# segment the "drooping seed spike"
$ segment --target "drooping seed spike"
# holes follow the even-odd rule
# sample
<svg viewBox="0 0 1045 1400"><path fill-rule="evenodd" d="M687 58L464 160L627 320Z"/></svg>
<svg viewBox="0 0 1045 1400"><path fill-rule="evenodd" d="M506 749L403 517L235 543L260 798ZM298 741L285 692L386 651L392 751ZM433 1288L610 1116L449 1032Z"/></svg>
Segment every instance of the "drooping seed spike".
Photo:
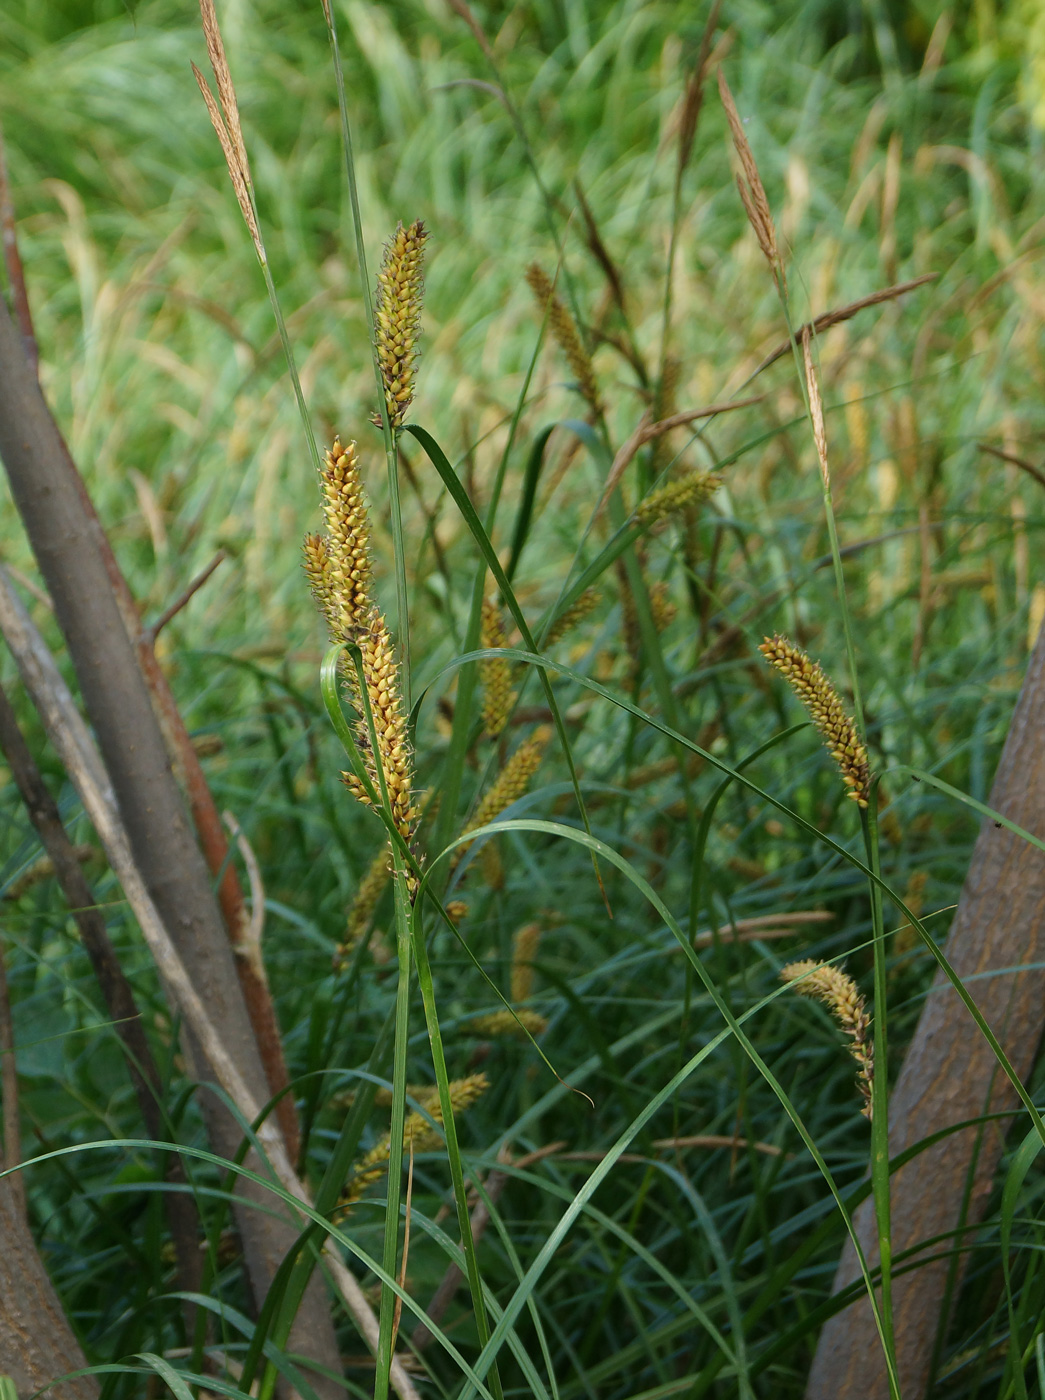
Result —
<svg viewBox="0 0 1045 1400"><path fill-rule="evenodd" d="M857 1084L864 1101L863 1114L870 1119L874 1070L873 1042L869 1035L870 1019L865 1010L865 1001L852 978L840 968L812 959L793 962L782 969L780 976L797 994L818 1000L826 1006L850 1041L849 1050L859 1066Z"/></svg>
<svg viewBox="0 0 1045 1400"><path fill-rule="evenodd" d="M866 748L860 740L853 719L849 716L835 687L818 663L779 633L772 638L766 638L759 648L768 661L782 674L810 714L839 770L849 791L847 795L864 809L868 804L871 776Z"/></svg>
<svg viewBox="0 0 1045 1400"><path fill-rule="evenodd" d="M592 363L573 318L555 291L551 280L536 262L527 269L526 279L537 301L542 313L547 315L552 334L563 351L581 393L595 414L600 417L605 410L595 377Z"/></svg>

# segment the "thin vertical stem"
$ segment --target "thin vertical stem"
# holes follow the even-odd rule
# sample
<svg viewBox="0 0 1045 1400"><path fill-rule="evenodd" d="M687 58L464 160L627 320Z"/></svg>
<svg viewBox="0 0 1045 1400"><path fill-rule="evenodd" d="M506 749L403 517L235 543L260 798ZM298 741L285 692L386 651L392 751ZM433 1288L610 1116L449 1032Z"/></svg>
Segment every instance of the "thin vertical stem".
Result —
<svg viewBox="0 0 1045 1400"><path fill-rule="evenodd" d="M395 629L402 663L401 684L404 704L408 714L411 708L410 641L405 539L403 531L398 471L398 449L388 410L377 346L375 313L366 257L354 160L354 152L339 45L330 0L322 0L332 50L353 227L365 315L370 343L385 452L389 499L390 525L393 543L396 599Z"/></svg>

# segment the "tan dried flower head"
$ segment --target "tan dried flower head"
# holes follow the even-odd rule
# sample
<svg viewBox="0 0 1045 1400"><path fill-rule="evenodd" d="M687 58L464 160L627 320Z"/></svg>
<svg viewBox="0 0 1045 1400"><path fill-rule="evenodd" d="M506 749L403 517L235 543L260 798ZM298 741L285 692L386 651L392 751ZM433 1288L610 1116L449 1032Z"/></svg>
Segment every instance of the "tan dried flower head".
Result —
<svg viewBox="0 0 1045 1400"><path fill-rule="evenodd" d="M469 1029L473 1034L486 1038L504 1038L525 1039L529 1036L537 1037L547 1029L547 1019L531 1009L519 1007L513 1011L505 1010L474 1018L469 1024Z"/></svg>
<svg viewBox="0 0 1045 1400"><path fill-rule="evenodd" d="M602 595L595 587L589 587L583 591L552 625L548 632L544 642L545 646L551 645L589 616L599 604Z"/></svg>
<svg viewBox="0 0 1045 1400"><path fill-rule="evenodd" d="M857 1084L864 1101L863 1114L871 1118L871 1097L874 1072L873 1043L869 1035L870 1019L865 1010L865 1002L852 978L841 969L812 959L793 962L782 969L779 977L800 995L818 1000L825 1005L850 1040L850 1052L859 1065Z"/></svg>
<svg viewBox="0 0 1045 1400"><path fill-rule="evenodd" d="M466 900L455 899L448 901L445 907L445 911L448 917L455 925L459 923L467 916L469 910L469 906Z"/></svg>
<svg viewBox="0 0 1045 1400"><path fill-rule="evenodd" d="M546 313L552 333L564 353L581 393L595 414L601 416L604 411L591 360L573 318L555 291L552 282L536 262L527 269L526 279L540 307L542 313Z"/></svg>
<svg viewBox="0 0 1045 1400"><path fill-rule="evenodd" d="M483 694L483 722L485 733L492 738L498 737L504 729L515 698L511 685L511 667L508 661L498 658L486 658L478 664ZM480 643L483 648L503 648L507 643L507 635L501 610L495 599L488 598L483 600Z"/></svg>
<svg viewBox="0 0 1045 1400"><path fill-rule="evenodd" d="M635 521L642 526L647 527L712 495L722 483L722 477L718 472L692 471L652 492L639 503L634 514Z"/></svg>
<svg viewBox="0 0 1045 1400"><path fill-rule="evenodd" d="M414 395L424 287L423 272L424 247L429 234L419 219L407 227L399 223L392 238L386 246L378 280L377 301L375 311L377 349L389 418L393 431L401 426Z"/></svg>
<svg viewBox="0 0 1045 1400"><path fill-rule="evenodd" d="M779 254L770 208L754 157L722 68L718 69L718 83L720 95L741 169L736 178L737 187L749 221L762 251L782 289L786 285L783 264Z"/></svg>
<svg viewBox="0 0 1045 1400"><path fill-rule="evenodd" d="M780 671L809 712L829 751L836 762L849 791L848 795L862 807L867 808L871 776L866 749L860 740L854 722L845 710L838 692L821 667L804 652L779 633L767 639L758 648L770 663Z"/></svg>

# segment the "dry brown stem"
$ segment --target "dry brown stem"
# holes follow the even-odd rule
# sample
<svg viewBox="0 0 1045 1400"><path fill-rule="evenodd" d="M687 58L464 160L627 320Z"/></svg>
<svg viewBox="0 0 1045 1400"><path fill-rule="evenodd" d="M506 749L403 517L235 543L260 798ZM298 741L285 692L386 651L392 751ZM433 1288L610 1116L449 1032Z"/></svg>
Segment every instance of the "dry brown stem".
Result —
<svg viewBox="0 0 1045 1400"><path fill-rule="evenodd" d="M808 331L818 336L832 327L848 320L864 309L889 301L906 294L936 279L939 274L931 272L905 282L888 287L844 306L822 314L798 328L796 338L800 341ZM789 338L782 341L760 362L749 378L754 378L790 351L793 342Z"/></svg>

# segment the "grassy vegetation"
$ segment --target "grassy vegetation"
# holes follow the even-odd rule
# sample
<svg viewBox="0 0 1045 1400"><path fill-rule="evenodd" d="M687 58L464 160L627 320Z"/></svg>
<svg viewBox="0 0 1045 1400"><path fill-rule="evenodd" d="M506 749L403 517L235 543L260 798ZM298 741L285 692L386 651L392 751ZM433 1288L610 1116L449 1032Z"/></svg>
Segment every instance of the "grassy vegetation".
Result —
<svg viewBox="0 0 1045 1400"><path fill-rule="evenodd" d="M848 698L847 644L805 395L791 350L744 388L789 327L734 185L726 120L711 83L676 206L677 134L707 14L668 3L515 3L480 14L520 127L490 89L492 68L463 19L439 4L347 2L337 10L370 273L398 219L430 228L422 361L412 419L432 432L461 478L535 634L595 560L600 602L548 655L632 705L624 709L572 676L550 673L570 752L553 737L529 793L506 816L584 832L569 765L578 773L605 893L582 840L517 826L476 850L439 895L467 902L456 935L425 906L423 926L450 1077L485 1072L491 1087L457 1122L466 1172L560 1146L513 1170L478 1252L483 1280L499 1309L540 1257L541 1271L497 1363L506 1395L800 1395L845 1228L791 1115L723 1021L723 1006L743 1027L847 1198L865 1180L870 1138L843 1038L827 1013L781 987L779 969L796 958L841 959L873 1002L873 928L860 815L804 714L755 649L778 628L816 657ZM347 762L321 701L318 670L328 644L300 566L301 537L320 523L317 481L261 277L188 64L206 57L193 4L4 4L0 5L0 107L47 392L147 617L156 617L221 546L230 558L162 635L162 655L220 803L236 814L261 864L267 905L265 952L307 1135L306 1175L318 1182L398 989L392 897L377 904L375 936L332 972L348 909L386 834L339 781ZM872 767L886 775L882 877L943 939L979 823L962 805L886 770L909 763L984 801L1032 640L1045 612L1042 486L977 444L1036 459L1043 423L1040 135L1013 19L915 6L771 6L726 4L716 42L764 181L786 264L792 324L929 271L936 280L828 331L817 341L838 532ZM31 1220L92 1363L156 1352L189 1364L153 1155L117 1143L142 1133L122 1056L56 888L15 885L40 853L10 782L2 789L4 910L27 1156L76 1142L109 1145L29 1170ZM221 11L272 269L318 444L355 437L371 507L376 591L395 619L394 543L326 31L320 6L239 0ZM418 788L451 795L425 827L429 862L469 821L506 757L552 719L533 668L512 668L519 705L500 740L453 726L475 597L495 592L474 536L418 440L405 433L400 449ZM1012 1227L1011 1279L1000 1279L1001 1191L975 1237L936 1393L1002 1395L1013 1381L1006 1291L1022 1309L1021 1348L1040 1338L1042 1174L1030 1169ZM180 1142L206 1145L170 1016L118 887L100 866L91 871L169 1078L169 1112ZM406 1291L425 1307L445 1271L454 1211L445 1148L416 1156ZM605 552L622 520L667 472L721 469L712 500L652 531L623 579ZM898 1067L933 966L897 908L885 902L889 1053L878 1073ZM595 425L524 278L536 259L587 330L606 417ZM758 394L757 402L644 447L604 515L591 521L612 457L643 416ZM476 1031L511 995L514 936L540 926L528 1007L547 1022L537 1042ZM232 1247L219 1258L211 1292L229 1309L213 1355L243 1361L246 1294ZM377 1262L384 1248L386 1178L365 1190L342 1227ZM435 1083L429 1034L415 985L400 1080ZM436 1344L422 1351L428 1394L468 1395L459 1365ZM476 1318L463 1284L443 1327L471 1365L481 1351ZM731 782L644 717L739 766L783 809ZM189 1162L210 1229L226 1224L215 1171ZM578 185L624 288L622 307L590 246ZM345 1320L352 1393L372 1394L374 1370ZM35 569L8 505L2 553L31 579ZM530 526L518 528L536 444L543 449ZM113 1400L141 1389L132 1368L104 1379ZM374 1108L361 1152L389 1131L388 1107ZM68 788L62 803L77 841L91 835ZM666 301L672 405L661 389ZM703 982L662 910L698 949Z"/></svg>

